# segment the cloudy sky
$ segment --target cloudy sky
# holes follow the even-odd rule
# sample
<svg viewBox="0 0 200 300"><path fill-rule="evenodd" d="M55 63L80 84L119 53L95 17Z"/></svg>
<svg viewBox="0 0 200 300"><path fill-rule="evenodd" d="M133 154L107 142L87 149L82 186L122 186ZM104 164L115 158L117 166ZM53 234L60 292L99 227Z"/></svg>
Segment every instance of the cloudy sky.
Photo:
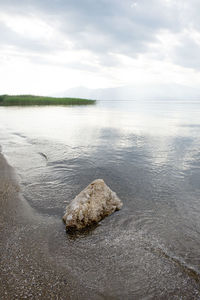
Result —
<svg viewBox="0 0 200 300"><path fill-rule="evenodd" d="M199 16L200 6L200 0L78 0L0 0L0 93L29 93L49 95L59 93L68 89L79 86L90 88L109 88L121 86L141 86L147 84L178 84L198 88L200 84L200 20Z"/></svg>

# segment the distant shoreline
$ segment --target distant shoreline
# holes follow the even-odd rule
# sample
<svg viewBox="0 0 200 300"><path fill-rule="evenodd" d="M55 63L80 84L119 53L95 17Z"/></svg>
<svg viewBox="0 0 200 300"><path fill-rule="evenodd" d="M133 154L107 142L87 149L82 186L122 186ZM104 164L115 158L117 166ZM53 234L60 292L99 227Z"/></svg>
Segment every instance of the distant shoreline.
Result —
<svg viewBox="0 0 200 300"><path fill-rule="evenodd" d="M94 104L97 102L94 100L78 98L73 98L65 97L61 98L55 97L37 96L31 95L0 95L0 106L23 106L44 105L89 105Z"/></svg>

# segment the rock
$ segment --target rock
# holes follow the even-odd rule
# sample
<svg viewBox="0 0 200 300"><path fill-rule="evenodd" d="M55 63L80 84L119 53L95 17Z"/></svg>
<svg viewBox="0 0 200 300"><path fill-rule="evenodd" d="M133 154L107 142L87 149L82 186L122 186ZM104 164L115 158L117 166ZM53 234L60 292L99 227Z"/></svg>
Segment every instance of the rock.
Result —
<svg viewBox="0 0 200 300"><path fill-rule="evenodd" d="M91 225L100 221L106 216L112 214L115 210L119 210L123 205L121 201L117 196L116 193L111 190L105 183L102 179L97 179L90 184L73 199L69 205L67 205L65 215L63 216L63 220L66 224L66 229L75 229L80 230L87 226Z"/></svg>

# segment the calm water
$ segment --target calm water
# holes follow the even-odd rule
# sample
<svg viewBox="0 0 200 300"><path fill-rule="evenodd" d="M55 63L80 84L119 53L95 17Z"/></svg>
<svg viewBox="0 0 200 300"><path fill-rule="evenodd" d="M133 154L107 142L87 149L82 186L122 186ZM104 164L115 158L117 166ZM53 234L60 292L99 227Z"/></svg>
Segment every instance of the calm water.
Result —
<svg viewBox="0 0 200 300"><path fill-rule="evenodd" d="M0 141L2 152L13 167L17 170L24 197L30 205L47 223L50 217L60 222L60 226L48 242L50 253L57 258L57 264L70 269L71 274L86 286L93 290L104 299L121 299L125 297L129 299L200 299L200 103L190 102L111 102L101 102L94 106L54 107L0 108ZM65 234L61 219L66 204L90 182L101 177L122 199L124 206L122 210L103 220L100 225L87 235L72 238Z"/></svg>

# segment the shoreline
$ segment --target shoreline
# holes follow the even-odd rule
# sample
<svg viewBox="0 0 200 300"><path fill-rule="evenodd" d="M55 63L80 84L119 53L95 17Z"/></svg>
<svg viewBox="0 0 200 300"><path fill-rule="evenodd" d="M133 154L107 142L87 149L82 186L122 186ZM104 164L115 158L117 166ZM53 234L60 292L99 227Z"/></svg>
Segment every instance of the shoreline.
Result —
<svg viewBox="0 0 200 300"><path fill-rule="evenodd" d="M159 251L159 244L155 244L138 229L130 232L123 228L124 219L118 218L117 225L113 228L109 226L109 218L93 231L85 236L74 238L67 235L61 217L50 216L39 213L31 207L21 193L14 168L9 165L0 152L0 299L72 299L83 300L118 299L127 298L125 299L142 298L147 295L154 298L173 299L181 296L185 299L199 299L199 278L182 264L164 251ZM134 291L134 285L139 280L147 285L142 290ZM151 293L148 285L149 280L153 284ZM127 271L127 264L131 266ZM136 263L138 269L134 268Z"/></svg>
<svg viewBox="0 0 200 300"><path fill-rule="evenodd" d="M56 236L56 230L62 230L63 225L61 221L56 220L51 217L46 218L37 214L20 194L20 188L17 182L17 177L14 170L7 162L1 152L0 155L0 247L0 299L53 299L69 299L103 299L79 282L78 278L74 278L67 266L58 262L55 256L55 253L51 253L51 238Z"/></svg>
<svg viewBox="0 0 200 300"><path fill-rule="evenodd" d="M17 206L18 201L12 201L12 199L16 197L14 196L19 194L20 188L17 182L17 178L15 174L14 170L7 162L2 153L0 153L0 200L1 198L0 207L0 212L1 210L0 218L1 226L4 222L8 223L12 220L10 218L12 214L13 216L13 209L16 209L16 204ZM18 197L17 195L16 200Z"/></svg>

